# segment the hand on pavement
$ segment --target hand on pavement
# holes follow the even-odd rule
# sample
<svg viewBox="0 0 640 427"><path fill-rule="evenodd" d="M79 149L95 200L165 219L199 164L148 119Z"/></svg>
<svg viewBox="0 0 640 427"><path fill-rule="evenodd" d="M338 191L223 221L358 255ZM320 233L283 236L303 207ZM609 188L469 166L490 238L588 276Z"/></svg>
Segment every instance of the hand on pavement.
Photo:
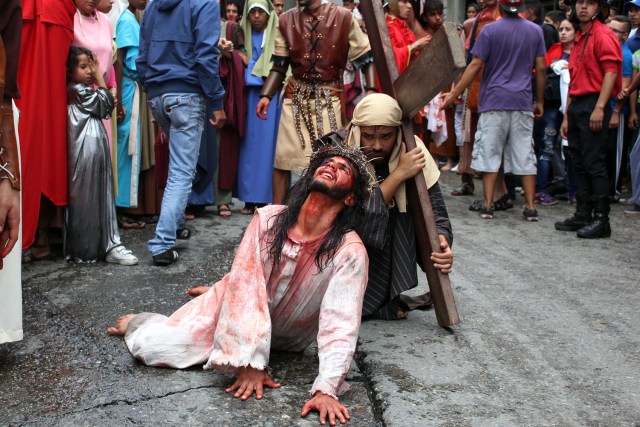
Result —
<svg viewBox="0 0 640 427"><path fill-rule="evenodd" d="M259 401L263 396L264 385L271 388L280 388L281 384L274 382L266 371L247 366L248 367L240 367L238 371L238 375L233 385L224 391L228 393L236 390L236 392L233 397L243 400L247 400L255 391L256 397Z"/></svg>
<svg viewBox="0 0 640 427"><path fill-rule="evenodd" d="M336 426L336 419L340 420L340 423L345 424L350 419L348 411L340 402L331 397L320 392L318 392L315 396L304 405L301 413L301 417L305 417L310 412L314 410L319 412L319 419L321 424L325 425L328 416L330 426Z"/></svg>

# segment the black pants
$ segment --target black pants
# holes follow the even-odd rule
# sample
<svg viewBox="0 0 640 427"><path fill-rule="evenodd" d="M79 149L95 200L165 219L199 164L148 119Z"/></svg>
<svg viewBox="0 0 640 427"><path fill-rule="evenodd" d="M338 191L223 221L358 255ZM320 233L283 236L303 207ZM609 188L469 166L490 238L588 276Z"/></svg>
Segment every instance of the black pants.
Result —
<svg viewBox="0 0 640 427"><path fill-rule="evenodd" d="M596 105L599 94L572 97L568 112L568 133L569 151L576 171L579 193L587 193L595 197L607 196L609 192L609 180L606 163L609 140L609 123L612 111L608 102L604 110L604 117L601 131L594 132L589 128L590 117Z"/></svg>

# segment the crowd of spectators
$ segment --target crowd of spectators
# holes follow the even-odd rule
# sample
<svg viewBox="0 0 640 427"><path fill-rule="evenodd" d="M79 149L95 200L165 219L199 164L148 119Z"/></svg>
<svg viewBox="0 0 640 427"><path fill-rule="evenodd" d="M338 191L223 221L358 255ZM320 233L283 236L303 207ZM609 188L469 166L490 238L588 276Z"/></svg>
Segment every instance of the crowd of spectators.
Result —
<svg viewBox="0 0 640 427"><path fill-rule="evenodd" d="M93 52L116 108L103 122L108 139L118 223L121 228L138 228L157 222L170 158L168 136L155 124L136 70L141 22L147 0L74 0L73 6L53 12L44 7L45 21L32 22L30 17L38 14L38 2L23 8L25 23L19 78L24 94L17 102L23 111L21 125L24 178L23 203L23 263L50 257L49 236L52 228L63 228L65 207L71 203L68 189L67 130L63 121L62 85L68 83L68 76L52 70L48 90L37 88L37 68L46 62L48 68L65 62L70 45L85 47ZM225 90L225 111L228 117L223 129L204 128L193 188L185 215L188 220L213 204L222 218L233 214L232 196L244 201L241 214L252 214L255 208L273 202L270 175L279 119L279 109L263 124L252 114L260 98L260 87L267 76L277 18L283 10L283 0L246 4L241 0L225 0L221 6L220 74ZM537 164L535 203L549 207L563 200L577 204L578 180L568 142L560 134L570 82L569 60L575 38L581 33L574 3L562 1L558 10L543 11L539 0L526 1L520 17L536 24L542 31L546 53L546 84L544 94L544 113L535 123L532 136ZM472 195L481 172L470 168L479 117L478 104L482 78L481 71L455 103L455 109L439 110L450 86L415 117L415 132L424 139L435 159L440 161L443 173L451 170L461 175L462 183L452 195ZM636 167L630 156L638 133L637 92L633 90L617 110L613 99L610 104L613 116L608 134L606 167L610 202L620 202L621 196L635 190L632 183ZM383 1L391 30L404 22L403 32L390 31L393 43L408 47L409 54L395 50L400 72L426 45L445 20L442 0L398 0L390 3ZM638 71L640 44L640 1L628 1L621 10L611 7L601 17L619 41L623 59L618 75L626 88ZM486 0L466 5L466 20L457 27L470 64L474 47L484 26L502 18L497 0ZM522 180L501 171L496 180L492 206L497 211L513 208ZM347 119L366 90L362 73L348 64L344 76ZM357 2L345 1L344 5L365 30ZM640 212L637 197L626 212ZM476 200L468 208L480 212L483 201ZM42 115L47 117L37 126L33 125Z"/></svg>
<svg viewBox="0 0 640 427"><path fill-rule="evenodd" d="M627 1L621 9L610 7L606 1L561 1L559 9L544 12L539 2L526 0L521 2L519 16L538 25L542 31L545 47L546 80L543 95L543 114L535 121L532 136L536 160L535 203L547 207L565 201L578 206L577 214L584 219L567 227L564 221L558 221L556 229L578 231L578 227L606 214L606 226L597 233L577 233L582 237L604 237L609 235L608 215L611 203L625 202L630 205L625 214L640 213L638 186L633 184L639 173L633 152L638 135L637 108L637 91L622 90L623 95L617 96L622 88L628 88L638 71L634 62L635 54L640 48L636 33L640 20L640 1ZM452 169L462 175L462 185L453 191L453 196L472 195L475 189L474 177L479 178L479 171L470 168L475 143L479 140L476 130L479 117L477 102L482 90L480 72L459 101L456 110L459 156L459 164ZM473 49L485 25L504 17L497 5L508 2L488 0L481 6L471 5L467 7L468 19L460 28L470 64L474 56ZM484 202L484 207L499 211L512 208L519 192L526 190L521 178L502 174L501 168L493 198ZM603 99L588 108L589 115L580 119L589 124L591 113L603 114L586 132L562 134L561 129L564 118L570 130L572 123L566 113L571 101L589 95L595 103L601 94ZM483 208L483 201L477 200L468 207L473 211L481 211L481 217L492 218ZM591 137L600 143L598 150L579 147ZM587 69L593 85L585 85L580 76ZM603 159L585 158L585 154L598 151ZM595 9L589 17L581 10L583 6ZM583 42L576 58L574 45ZM606 78L614 80L610 88L605 77L608 72L613 73ZM532 88L532 103L536 101L536 90ZM511 84L508 74L503 83ZM595 37L594 33L602 33L602 39ZM605 40L603 48L597 40Z"/></svg>

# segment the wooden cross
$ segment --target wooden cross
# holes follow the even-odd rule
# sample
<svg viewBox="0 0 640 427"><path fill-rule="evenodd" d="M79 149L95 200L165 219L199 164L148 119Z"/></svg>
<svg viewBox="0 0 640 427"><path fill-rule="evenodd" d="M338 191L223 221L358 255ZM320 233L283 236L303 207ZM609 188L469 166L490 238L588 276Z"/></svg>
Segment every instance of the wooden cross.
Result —
<svg viewBox="0 0 640 427"><path fill-rule="evenodd" d="M410 64L406 70L399 76L395 57L391 43L382 3L378 0L362 0L361 9L368 35L382 92L396 99L403 112L402 133L408 152L416 147L411 120L420 109L427 104L466 67L464 55L455 25L450 23L444 24L434 35L430 42ZM440 252L439 238L426 183L423 174L420 173L406 183L409 206L415 227L418 251L425 269L435 309L438 324L442 326L451 326L460 323L456 305L448 275L433 267L430 257L433 251Z"/></svg>

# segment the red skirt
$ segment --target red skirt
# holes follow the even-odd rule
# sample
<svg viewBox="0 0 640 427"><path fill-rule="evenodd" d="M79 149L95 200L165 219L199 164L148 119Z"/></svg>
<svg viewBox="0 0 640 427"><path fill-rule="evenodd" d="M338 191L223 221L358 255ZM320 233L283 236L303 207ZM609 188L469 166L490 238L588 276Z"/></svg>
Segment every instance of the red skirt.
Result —
<svg viewBox="0 0 640 427"><path fill-rule="evenodd" d="M33 245L38 222L41 193L56 205L61 206L67 205L67 160L66 137L67 111L66 88L66 63L68 52L73 40L73 31L63 26L42 22L38 15L34 20L24 19L18 76L18 81L22 98L15 101L21 112L19 127L21 146L22 206L23 250Z"/></svg>

